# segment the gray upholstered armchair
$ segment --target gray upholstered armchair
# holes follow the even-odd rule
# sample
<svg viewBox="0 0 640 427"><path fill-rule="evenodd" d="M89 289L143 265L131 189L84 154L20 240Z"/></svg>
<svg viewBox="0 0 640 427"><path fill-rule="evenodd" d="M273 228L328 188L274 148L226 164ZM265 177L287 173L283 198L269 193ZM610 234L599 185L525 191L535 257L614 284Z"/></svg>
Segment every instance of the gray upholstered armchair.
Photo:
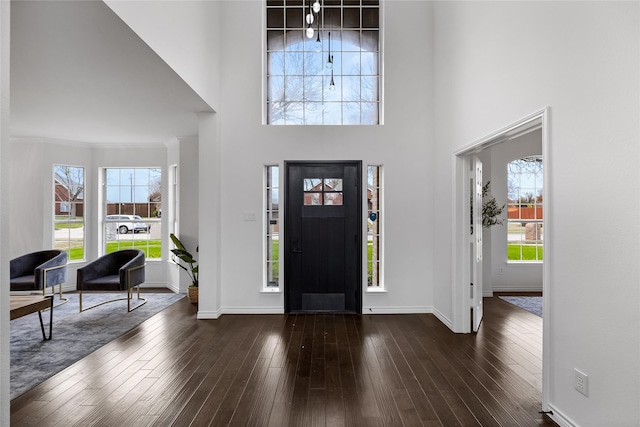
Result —
<svg viewBox="0 0 640 427"><path fill-rule="evenodd" d="M10 291L41 291L44 296L47 288L52 288L52 294L55 294L55 285L59 285L59 296L63 304L69 300L62 297L62 284L66 283L67 275L67 266L68 256L66 251L53 249L29 253L10 260Z"/></svg>
<svg viewBox="0 0 640 427"><path fill-rule="evenodd" d="M127 299L127 308L129 312L145 304L147 300L140 297L139 285L145 281L145 256L143 251L134 249L128 249L107 254L77 270L77 289L79 293L79 302L80 312L93 308L106 303ZM127 297L112 299L83 309L82 296L84 291L98 291L102 292L127 291ZM142 302L131 308L132 290L137 287L137 299Z"/></svg>

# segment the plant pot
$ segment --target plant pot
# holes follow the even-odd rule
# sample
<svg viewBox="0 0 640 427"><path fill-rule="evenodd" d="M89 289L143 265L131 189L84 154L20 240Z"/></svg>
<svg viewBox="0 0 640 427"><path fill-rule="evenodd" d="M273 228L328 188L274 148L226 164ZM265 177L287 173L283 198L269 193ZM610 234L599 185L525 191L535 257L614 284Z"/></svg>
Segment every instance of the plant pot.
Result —
<svg viewBox="0 0 640 427"><path fill-rule="evenodd" d="M196 303L198 302L198 298L199 292L198 293L199 288L194 286L189 286L188 289L187 293L187 297L191 303Z"/></svg>

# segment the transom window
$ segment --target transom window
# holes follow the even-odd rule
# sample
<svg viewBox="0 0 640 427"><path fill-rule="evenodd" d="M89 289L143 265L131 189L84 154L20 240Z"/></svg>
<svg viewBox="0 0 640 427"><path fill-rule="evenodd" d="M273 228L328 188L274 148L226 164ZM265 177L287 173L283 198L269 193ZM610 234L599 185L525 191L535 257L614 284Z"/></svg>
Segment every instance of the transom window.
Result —
<svg viewBox="0 0 640 427"><path fill-rule="evenodd" d="M266 26L267 34L267 123L277 125L372 125L380 123L380 46L379 37L380 25L379 0L267 0Z"/></svg>
<svg viewBox="0 0 640 427"><path fill-rule="evenodd" d="M543 167L542 156L532 156L513 161L508 164L508 224L507 245L508 261L514 262L527 261L543 261Z"/></svg>

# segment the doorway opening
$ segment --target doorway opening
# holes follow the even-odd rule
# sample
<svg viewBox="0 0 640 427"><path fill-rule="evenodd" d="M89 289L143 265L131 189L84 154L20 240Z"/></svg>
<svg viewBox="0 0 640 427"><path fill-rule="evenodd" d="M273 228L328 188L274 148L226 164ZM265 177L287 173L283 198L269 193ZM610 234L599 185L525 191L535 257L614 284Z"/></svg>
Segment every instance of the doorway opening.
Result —
<svg viewBox="0 0 640 427"><path fill-rule="evenodd" d="M482 257L481 249L474 249L475 239L470 237L469 226L472 222L471 205L474 199L470 195L473 189L473 177L476 167L476 160L486 150L499 144L505 143L505 150L510 141L536 131L540 133L542 157L547 165L549 164L549 119L550 109L547 107L464 147L454 153L455 186L454 191L454 207L455 211L453 237L454 235L453 286L453 324L455 332L470 333L482 319L482 297L485 292L491 294L491 289L485 290L482 283L481 264L478 260L478 251ZM549 204L546 204L544 217L541 222L541 226L544 231L544 239L542 243L545 261L541 274L543 298L543 305L549 308L549 242L552 237L552 229L549 223ZM542 410L548 410L549 358L549 316L546 312L543 319L542 362ZM541 195L543 200L549 201L550 177L550 168L546 166L543 170L544 185ZM476 261L481 268L473 268Z"/></svg>

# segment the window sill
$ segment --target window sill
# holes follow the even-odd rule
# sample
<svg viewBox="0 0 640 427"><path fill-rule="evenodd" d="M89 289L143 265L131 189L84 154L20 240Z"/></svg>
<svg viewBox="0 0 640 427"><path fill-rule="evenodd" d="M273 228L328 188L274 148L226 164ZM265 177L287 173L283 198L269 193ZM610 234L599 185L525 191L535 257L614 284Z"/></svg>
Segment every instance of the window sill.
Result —
<svg viewBox="0 0 640 427"><path fill-rule="evenodd" d="M262 294L278 294L282 293L282 290L279 288L264 288L259 292Z"/></svg>
<svg viewBox="0 0 640 427"><path fill-rule="evenodd" d="M375 294L383 294L387 293L387 290L381 287L367 287L366 292L366 293Z"/></svg>

